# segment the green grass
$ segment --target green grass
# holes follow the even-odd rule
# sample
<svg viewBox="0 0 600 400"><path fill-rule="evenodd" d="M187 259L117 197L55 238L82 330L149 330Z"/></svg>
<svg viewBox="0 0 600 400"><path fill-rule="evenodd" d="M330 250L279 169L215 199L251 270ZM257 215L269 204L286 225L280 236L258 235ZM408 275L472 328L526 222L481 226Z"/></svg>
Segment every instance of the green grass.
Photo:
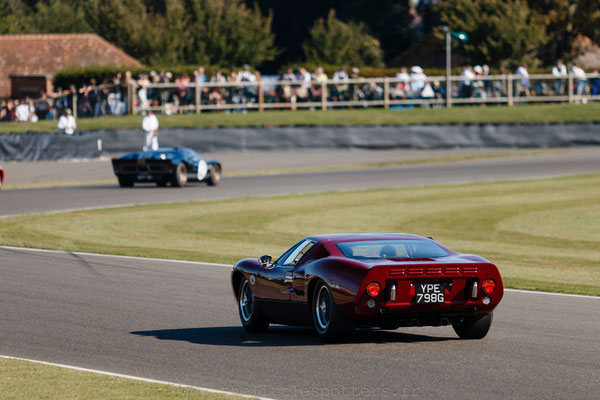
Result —
<svg viewBox="0 0 600 400"><path fill-rule="evenodd" d="M398 110L372 109L332 110L324 111L277 111L251 112L246 115L239 113L209 113L163 116L159 116L161 128L178 127L203 127L278 126L330 126L434 124L485 123L511 123L594 122L600 121L600 103L590 103L585 105L579 104L536 104L510 107L506 106L472 106L432 109L417 108ZM131 116L78 119L78 130L141 128L141 116ZM37 123L0 123L0 133L36 131L56 131L56 121L41 121Z"/></svg>
<svg viewBox="0 0 600 400"><path fill-rule="evenodd" d="M184 388L161 384L138 381L129 379L79 371L53 366L18 360L0 358L0 397L5 400L37 399L58 400L129 399L200 399L205 400L228 399L242 399L242 397L211 393L189 388Z"/></svg>
<svg viewBox="0 0 600 400"><path fill-rule="evenodd" d="M459 252L480 254L498 265L508 287L596 295L600 293L600 175L586 175L567 178L360 191L157 205L17 217L0 220L0 243L6 245L46 248L151 257L232 263L239 259L267 253L277 255L304 236L331 232L406 232L432 236Z"/></svg>

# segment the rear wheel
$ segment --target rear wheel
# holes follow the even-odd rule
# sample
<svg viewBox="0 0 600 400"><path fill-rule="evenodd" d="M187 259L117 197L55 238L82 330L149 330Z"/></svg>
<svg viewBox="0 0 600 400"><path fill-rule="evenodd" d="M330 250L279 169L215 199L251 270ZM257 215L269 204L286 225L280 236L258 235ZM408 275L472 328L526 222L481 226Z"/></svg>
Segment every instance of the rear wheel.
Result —
<svg viewBox="0 0 600 400"><path fill-rule="evenodd" d="M242 325L247 332L263 332L268 328L269 322L261 313L256 304L255 300L249 281L244 277L240 283L240 286L238 298L238 308Z"/></svg>
<svg viewBox="0 0 600 400"><path fill-rule="evenodd" d="M331 341L341 339L353 330L354 326L352 322L344 318L339 312L330 289L325 282L321 281L316 286L313 296L312 306L314 327L316 331L323 339Z"/></svg>
<svg viewBox="0 0 600 400"><path fill-rule="evenodd" d="M488 314L480 315L465 318L461 321L457 321L453 323L453 327L458 336L462 339L481 339L486 336L491 326L493 317L493 312Z"/></svg>
<svg viewBox="0 0 600 400"><path fill-rule="evenodd" d="M121 187L132 187L134 186L134 182L133 179L125 176L118 176L118 180L120 188Z"/></svg>
<svg viewBox="0 0 600 400"><path fill-rule="evenodd" d="M187 169L184 163L179 163L176 168L173 178L172 182L173 186L179 187L183 187L186 184L187 180Z"/></svg>
<svg viewBox="0 0 600 400"><path fill-rule="evenodd" d="M206 180L207 185L210 186L216 186L219 182L221 178L221 174L220 167L217 165L213 165Z"/></svg>

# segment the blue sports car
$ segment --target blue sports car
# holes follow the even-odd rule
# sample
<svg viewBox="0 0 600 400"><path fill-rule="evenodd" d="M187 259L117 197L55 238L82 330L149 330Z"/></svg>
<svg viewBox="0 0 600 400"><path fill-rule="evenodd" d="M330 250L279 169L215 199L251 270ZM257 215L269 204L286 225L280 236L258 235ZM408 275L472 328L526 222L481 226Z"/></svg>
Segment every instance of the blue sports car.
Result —
<svg viewBox="0 0 600 400"><path fill-rule="evenodd" d="M113 169L121 187L131 187L136 183L154 182L159 186L165 186L169 184L174 187L182 187L190 180L205 182L210 186L215 186L220 182L222 167L218 161L212 160L205 160L192 149L180 147L173 148L160 148L156 150L131 153L112 160Z"/></svg>

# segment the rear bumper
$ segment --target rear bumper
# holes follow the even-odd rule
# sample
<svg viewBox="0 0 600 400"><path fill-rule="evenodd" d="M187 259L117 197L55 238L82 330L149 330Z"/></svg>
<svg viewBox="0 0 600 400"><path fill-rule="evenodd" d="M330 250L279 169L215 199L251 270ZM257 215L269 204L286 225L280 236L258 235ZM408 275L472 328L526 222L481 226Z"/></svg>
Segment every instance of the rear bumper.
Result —
<svg viewBox="0 0 600 400"><path fill-rule="evenodd" d="M420 312L391 312L387 309L381 309L379 313L374 317L368 320L357 321L359 326L375 326L392 327L425 326L441 326L450 325L454 322L466 317L479 314L487 314L492 311L481 311L475 306L470 306L463 310L459 311Z"/></svg>

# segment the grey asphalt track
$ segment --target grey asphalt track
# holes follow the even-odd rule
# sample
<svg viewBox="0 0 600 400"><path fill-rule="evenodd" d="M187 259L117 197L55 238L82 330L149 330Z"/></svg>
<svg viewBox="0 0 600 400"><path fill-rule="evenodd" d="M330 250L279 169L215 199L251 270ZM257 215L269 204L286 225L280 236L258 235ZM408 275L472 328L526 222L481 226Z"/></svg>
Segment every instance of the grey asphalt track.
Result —
<svg viewBox="0 0 600 400"><path fill-rule="evenodd" d="M412 149L372 150L327 150L271 151L256 151L229 153L217 153L203 154L204 158L219 160L225 168L226 173L233 172L307 167L316 166L327 166L354 163L401 161L431 159L450 156L455 157L488 154L504 155L511 154L525 154L532 153L532 149L490 148L471 148L465 149L416 150ZM61 161L19 162L2 162L7 175L6 185L32 184L41 183L95 181L112 179L116 180L112 169L110 156L97 159L67 160ZM549 150L565 152L585 151L586 148L562 148Z"/></svg>
<svg viewBox="0 0 600 400"><path fill-rule="evenodd" d="M262 334L247 334L242 330L229 283L230 267L177 262L0 248L0 354L60 363L217 389L277 398L330 398L471 399L597 399L600 386L600 298L508 292L496 312L491 331L485 339L478 341L458 341L451 327L402 329L394 331L361 330L343 344L323 344L310 329L277 326Z"/></svg>
<svg viewBox="0 0 600 400"><path fill-rule="evenodd" d="M158 188L153 185L143 185L123 190L116 185L10 190L0 193L0 216L107 206L219 199L241 197L373 188L499 180L537 178L600 172L600 147L592 147L566 153L504 159L487 159L459 162L401 166L397 167L303 174L260 176L223 179L218 187L208 187L203 184L190 184L184 189Z"/></svg>

